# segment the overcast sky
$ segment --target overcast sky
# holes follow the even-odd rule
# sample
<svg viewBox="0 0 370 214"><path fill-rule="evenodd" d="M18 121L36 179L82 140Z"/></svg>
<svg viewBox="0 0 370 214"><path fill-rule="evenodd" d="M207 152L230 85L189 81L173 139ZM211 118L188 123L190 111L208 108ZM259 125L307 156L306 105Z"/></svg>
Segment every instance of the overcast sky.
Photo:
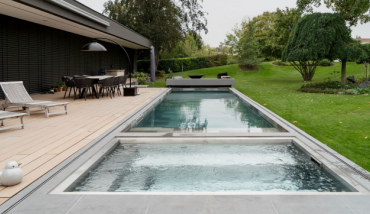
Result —
<svg viewBox="0 0 370 214"><path fill-rule="evenodd" d="M208 44L214 47L218 46L222 42L224 41L226 33L231 31L235 24L240 22L244 17L248 17L252 18L266 11L276 11L276 8L295 7L296 0L204 0L203 5L204 11L208 12L207 18L208 22L208 28L209 32L206 36L203 32L202 36L206 44ZM370 23L362 25L358 25L352 28L352 37L360 36L363 38L370 38ZM82 3L99 12L103 12L103 4L108 0L77 0ZM322 7L315 10L321 12L329 12L332 10Z"/></svg>

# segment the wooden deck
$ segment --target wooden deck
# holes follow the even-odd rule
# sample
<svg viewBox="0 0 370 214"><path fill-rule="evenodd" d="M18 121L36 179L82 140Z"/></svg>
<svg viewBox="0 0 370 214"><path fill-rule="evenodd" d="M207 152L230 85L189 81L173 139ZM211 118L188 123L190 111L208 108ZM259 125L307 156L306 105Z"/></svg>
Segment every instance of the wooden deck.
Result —
<svg viewBox="0 0 370 214"><path fill-rule="evenodd" d="M96 138L130 114L148 102L165 89L161 88L139 89L140 95L135 97L127 97L117 96L112 99L108 97L97 99L93 99L89 98L85 101L84 99L75 100L72 98L63 99L64 93L60 92L53 95L36 95L31 97L36 100L61 101L70 102L68 107L69 115L62 114L58 115L53 115L49 118L45 118L45 114L42 112L25 117L25 129L12 129L0 131L0 172L4 169L6 163L13 160L23 164L21 166L25 175L23 181L18 185L11 187L0 186L0 205L37 179L43 175ZM8 126L21 123L19 119L5 121L5 126ZM61 110L56 107L54 111Z"/></svg>

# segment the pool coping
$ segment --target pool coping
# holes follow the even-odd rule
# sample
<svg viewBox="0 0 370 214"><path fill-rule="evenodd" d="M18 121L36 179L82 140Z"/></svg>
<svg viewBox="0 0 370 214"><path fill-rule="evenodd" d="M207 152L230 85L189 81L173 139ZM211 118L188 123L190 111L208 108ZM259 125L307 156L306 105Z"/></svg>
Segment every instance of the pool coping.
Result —
<svg viewBox="0 0 370 214"><path fill-rule="evenodd" d="M294 137L313 148L322 156L331 162L336 164L339 169L346 173L367 189L370 190L370 173L306 133L300 129L251 99L235 89L231 87L229 90L240 98L251 104L256 108L287 129L289 133L273 133L273 136L269 134L249 134L231 133L227 135L213 134L177 134L169 135L165 133L158 133L132 134L122 133L122 126L129 124L140 116L140 113L154 105L162 98L172 91L168 89L162 92L145 105L131 114L126 118L111 128L103 134L67 159L10 199L0 206L0 213L6 213L17 207L23 208L22 202L27 199L34 200L38 199L43 199L43 203L50 198L49 192L70 174L99 150L101 145L105 145L114 138L129 137L139 138L152 137L158 138L167 137L186 138L191 137L195 138L212 137L252 137L256 138L273 137ZM368 194L363 194L359 197L365 196ZM336 194L332 197L338 197ZM367 207L367 204L362 205ZM319 196L317 194L313 196Z"/></svg>

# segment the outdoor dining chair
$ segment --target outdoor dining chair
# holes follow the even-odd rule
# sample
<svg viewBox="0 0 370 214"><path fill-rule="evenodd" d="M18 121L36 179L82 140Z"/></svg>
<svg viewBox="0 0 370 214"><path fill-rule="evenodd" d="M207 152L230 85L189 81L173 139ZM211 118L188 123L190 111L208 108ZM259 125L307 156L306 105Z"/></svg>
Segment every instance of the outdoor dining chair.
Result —
<svg viewBox="0 0 370 214"><path fill-rule="evenodd" d="M69 88L69 94L68 98L70 97L72 90L76 93L74 90L75 88L75 84L73 80L74 79L68 78L64 78L64 82L67 88L68 90ZM67 91L66 89L65 93L64 98L65 99Z"/></svg>
<svg viewBox="0 0 370 214"><path fill-rule="evenodd" d="M114 81L114 77L109 77L111 78L107 78L99 81L100 87L100 92L102 93L102 97L104 97L104 89L106 92L108 97L108 93L110 95L111 99L112 99L113 85Z"/></svg>
<svg viewBox="0 0 370 214"><path fill-rule="evenodd" d="M85 100L87 99L87 95L89 91L91 95L92 95L92 87L94 87L94 84L93 79L87 78L75 78L73 79L75 86L75 100L76 98L77 90L79 90L80 96L83 96L83 92L85 96ZM94 96L91 97L94 99Z"/></svg>
<svg viewBox="0 0 370 214"><path fill-rule="evenodd" d="M126 84L128 77L128 75L123 75L125 76L120 76L119 87L126 88Z"/></svg>
<svg viewBox="0 0 370 214"><path fill-rule="evenodd" d="M117 95L121 95L121 92L119 87L120 83L120 78L121 78L120 76L116 76L115 78L114 76L113 85L113 89L112 87L113 91L113 96L115 95L116 91L117 88Z"/></svg>

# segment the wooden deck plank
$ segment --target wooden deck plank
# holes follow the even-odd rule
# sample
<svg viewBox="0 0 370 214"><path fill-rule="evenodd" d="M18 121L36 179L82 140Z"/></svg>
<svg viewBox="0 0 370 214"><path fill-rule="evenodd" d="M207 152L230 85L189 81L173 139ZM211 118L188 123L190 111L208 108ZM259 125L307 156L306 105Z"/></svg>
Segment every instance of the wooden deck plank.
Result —
<svg viewBox="0 0 370 214"><path fill-rule="evenodd" d="M9 198L0 198L0 205L1 205L6 202Z"/></svg>
<svg viewBox="0 0 370 214"><path fill-rule="evenodd" d="M42 155L42 156L35 160L22 167L22 169L24 173L24 175L26 175L33 171L44 164L45 163L55 157L57 155Z"/></svg>
<svg viewBox="0 0 370 214"><path fill-rule="evenodd" d="M12 129L5 131L0 131L0 168L3 168L2 163L5 167L5 162L11 159L22 163L21 167L26 175L21 184L11 187L0 186L0 205L4 202L69 157L95 139L156 96L165 89L153 88L147 89L140 89L141 95L134 97L127 97L117 96L112 99L105 97L102 99L74 100L73 98L67 99L62 99L64 93L58 93L54 95L35 95L31 97L36 100L42 100L70 102L69 108L69 115L54 115L46 119L43 113L35 114L25 118L26 129ZM20 123L16 120L10 120L5 126ZM58 109L54 109L51 111L58 111Z"/></svg>

